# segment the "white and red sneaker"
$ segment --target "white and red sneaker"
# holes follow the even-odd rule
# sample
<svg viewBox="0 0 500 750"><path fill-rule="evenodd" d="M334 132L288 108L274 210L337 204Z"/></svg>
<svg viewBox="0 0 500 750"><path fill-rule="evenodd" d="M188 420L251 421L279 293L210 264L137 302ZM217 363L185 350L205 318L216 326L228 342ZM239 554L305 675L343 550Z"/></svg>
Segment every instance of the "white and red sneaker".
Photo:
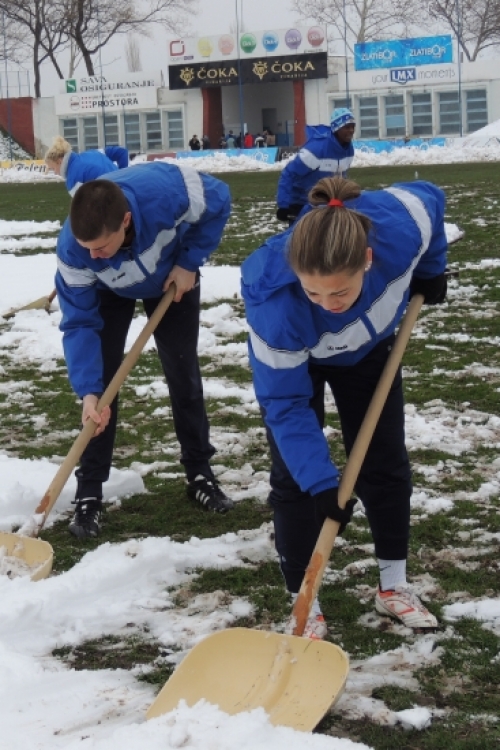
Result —
<svg viewBox="0 0 500 750"><path fill-rule="evenodd" d="M396 586L394 590L378 591L375 598L375 607L377 612L382 615L387 615L401 623L405 626L417 630L435 630L438 626L437 619L427 610L418 597L409 586Z"/></svg>
<svg viewBox="0 0 500 750"><path fill-rule="evenodd" d="M307 621L302 637L308 638L314 640L323 640L327 634L327 625L323 615L321 614L317 614L311 613Z"/></svg>

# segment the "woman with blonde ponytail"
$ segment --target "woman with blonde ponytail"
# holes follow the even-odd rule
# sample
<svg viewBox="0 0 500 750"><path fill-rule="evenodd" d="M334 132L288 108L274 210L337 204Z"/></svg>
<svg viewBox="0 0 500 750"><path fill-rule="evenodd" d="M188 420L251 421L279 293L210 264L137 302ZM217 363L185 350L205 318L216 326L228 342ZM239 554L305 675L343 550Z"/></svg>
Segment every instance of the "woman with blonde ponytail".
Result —
<svg viewBox="0 0 500 750"><path fill-rule="evenodd" d="M427 304L443 303L446 296L446 263L447 241L444 229L444 192L430 183L416 181L375 191L362 191L355 182L337 177L321 179L310 191L307 211L289 230L270 239L246 260L242 267L242 290L250 332L249 351L255 390L266 428L271 457L270 492L268 500L274 512L275 542L287 588L296 597L325 516L340 522L342 532L351 518L356 500L351 500L343 510L338 505L339 474L323 432L325 408L324 398L325 384L331 389L339 415L345 451L349 454L394 340L394 333L412 293L422 293ZM410 528L411 471L405 445L402 379L399 371L385 405L356 484L356 495L362 502L370 526L380 573L380 584L375 596L376 611L418 631L436 629L437 621L405 580ZM328 631L318 601L314 603L304 636L322 639Z"/></svg>
<svg viewBox="0 0 500 750"><path fill-rule="evenodd" d="M45 162L48 168L65 179L67 189L72 197L80 185L84 183L98 178L105 174L127 167L129 163L128 149L120 146L109 146L101 150L91 150L80 153L73 152L71 144L61 136L56 136L45 155Z"/></svg>

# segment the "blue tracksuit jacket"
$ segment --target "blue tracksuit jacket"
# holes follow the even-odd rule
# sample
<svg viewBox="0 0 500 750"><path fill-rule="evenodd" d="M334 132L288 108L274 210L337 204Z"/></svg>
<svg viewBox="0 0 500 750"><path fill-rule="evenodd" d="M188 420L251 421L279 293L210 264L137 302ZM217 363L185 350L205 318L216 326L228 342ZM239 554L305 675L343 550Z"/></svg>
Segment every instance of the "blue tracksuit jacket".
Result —
<svg viewBox="0 0 500 750"><path fill-rule="evenodd" d="M287 261L287 242L294 228L272 238L246 259L242 266L242 290L250 332L249 352L256 395L265 412L265 418L287 467L302 491L314 494L338 485L338 471L331 459L328 445L309 402L313 394L308 370L309 361L328 366L356 364L378 343L393 333L403 314L408 301L408 289L412 275L430 278L443 272L446 265L447 242L444 227L444 193L429 182L412 182L373 192L363 192L359 198L346 204L370 217L374 225L368 243L373 249L373 261L370 271L365 274L361 296L350 309L342 313L330 313L308 299Z"/></svg>
<svg viewBox="0 0 500 750"><path fill-rule="evenodd" d="M108 146L103 149L98 149L103 153L120 169L125 168L129 166L129 153L127 149L118 145Z"/></svg>
<svg viewBox="0 0 500 750"><path fill-rule="evenodd" d="M70 152L65 155L62 162L60 175L66 180L66 186L71 196L73 196L80 185L84 183L98 178L105 174L118 170L117 165L105 154L99 150L91 150L86 152L78 153Z"/></svg>
<svg viewBox="0 0 500 750"><path fill-rule="evenodd" d="M345 147L341 145L337 139L332 133L330 127L325 125L306 127L307 141L296 156L283 170L279 179L277 195L277 205L281 208L287 208L293 205L307 205L309 191L320 179L337 175L345 176L354 156L354 148L352 143Z"/></svg>
<svg viewBox="0 0 500 750"><path fill-rule="evenodd" d="M125 194L131 212L135 236L130 247L122 248L110 259L92 259L88 250L80 245L72 235L69 218L65 222L58 238L56 288L63 316L60 327L63 333L63 343L70 381L75 392L81 397L89 393L101 393L103 389L101 351L99 333L103 323L99 313L99 289L108 288L121 296L136 299L161 297L164 283L174 265L196 272L217 247L230 212L229 186L219 180L186 167L157 162L152 162L109 173L102 178L117 183Z"/></svg>

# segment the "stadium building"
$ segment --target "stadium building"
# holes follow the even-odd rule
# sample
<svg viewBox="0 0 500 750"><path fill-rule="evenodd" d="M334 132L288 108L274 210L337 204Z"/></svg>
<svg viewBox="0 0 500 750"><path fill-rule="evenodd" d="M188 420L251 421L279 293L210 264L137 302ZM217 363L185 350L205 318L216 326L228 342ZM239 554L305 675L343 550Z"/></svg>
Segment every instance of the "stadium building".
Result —
<svg viewBox="0 0 500 750"><path fill-rule="evenodd" d="M355 46L354 58L328 56L325 29L315 26L258 32L210 37L170 40L158 56L158 71L89 76L62 81L60 93L50 98L13 97L0 99L0 123L22 146L41 159L55 134L61 134L79 151L117 143L128 146L129 152L155 155L185 151L193 134L208 136L212 148L217 148L222 134L248 132L254 136L267 128L274 134L277 148L299 147L304 141L306 124L328 123L332 108L349 105L357 118L356 138L373 143L390 140L442 139L467 135L500 118L500 74L489 59L471 63L457 60L456 44L450 35L369 43Z"/></svg>

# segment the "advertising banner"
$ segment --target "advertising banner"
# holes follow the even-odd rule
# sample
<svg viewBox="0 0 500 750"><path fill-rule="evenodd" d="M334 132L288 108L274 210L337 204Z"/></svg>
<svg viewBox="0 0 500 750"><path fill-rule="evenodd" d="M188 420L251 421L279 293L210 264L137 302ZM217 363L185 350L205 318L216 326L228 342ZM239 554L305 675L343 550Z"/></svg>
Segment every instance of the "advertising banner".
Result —
<svg viewBox="0 0 500 750"><path fill-rule="evenodd" d="M86 93L62 94L55 96L55 111L57 115L76 114L88 114L92 112L101 112L104 108L105 112L116 112L124 109L131 110L139 110L145 108L157 108L157 87L151 86L127 92L120 92L98 91Z"/></svg>
<svg viewBox="0 0 500 750"><path fill-rule="evenodd" d="M327 53L327 41L326 30L320 26L300 27L256 32L246 32L239 34L239 45L236 35L228 34L172 40L168 44L168 53L169 65L184 65L188 62L193 64L224 60L259 58L274 57L293 54L298 55L323 52Z"/></svg>
<svg viewBox="0 0 500 750"><path fill-rule="evenodd" d="M0 161L0 169L6 169L13 168L19 171L26 171L46 173L48 170L44 160L34 160L27 159L23 160L6 160Z"/></svg>
<svg viewBox="0 0 500 750"><path fill-rule="evenodd" d="M96 75L79 78L66 79L60 83L60 94L55 97L56 115L77 114L82 113L87 114L91 111L98 112L103 110L116 111L124 108L131 110L157 106L157 89L163 85L163 76L160 70L148 73L138 72L107 76Z"/></svg>
<svg viewBox="0 0 500 750"><path fill-rule="evenodd" d="M391 40L362 43L354 45L354 67L356 71L384 68L393 68L412 67L427 65L433 65L453 62L453 48L451 35L439 35L441 36L423 37L411 39Z"/></svg>
<svg viewBox="0 0 500 750"><path fill-rule="evenodd" d="M353 141L353 145L356 152L367 153L371 154L376 153L391 152L397 149L412 148L417 148L423 151L432 146L442 146L446 145L448 139L441 137L433 138L413 138L406 140L402 139L384 140L372 140L368 139Z"/></svg>
<svg viewBox="0 0 500 750"><path fill-rule="evenodd" d="M439 84L452 82L456 80L458 76L457 66L453 64L444 64L442 65L385 69L381 70L374 69L366 71L356 71L351 74L352 85L359 89L366 89L394 87L404 87L408 88L417 87L431 83Z"/></svg>
<svg viewBox="0 0 500 750"><path fill-rule="evenodd" d="M181 89L206 88L216 86L259 83L280 82L288 80L323 78L328 78L327 59L327 52L323 53L298 56L284 56L280 57L254 60L234 60L209 62L180 66L169 66L169 86L171 90ZM238 74L240 70L241 80Z"/></svg>
<svg viewBox="0 0 500 750"><path fill-rule="evenodd" d="M102 91L114 94L129 94L147 88L158 88L163 86L163 75L161 70L146 72L129 72L104 76L102 75L95 75L78 78L73 78L61 80L59 86L59 94L78 94L87 95Z"/></svg>
<svg viewBox="0 0 500 750"><path fill-rule="evenodd" d="M269 163L274 163L277 158L278 148L274 147L268 147L266 148L238 149L230 149L216 150L212 149L196 151L180 151L176 153L176 159L191 158L195 158L212 157L218 154L223 154L229 157L240 156L244 156L260 162Z"/></svg>

